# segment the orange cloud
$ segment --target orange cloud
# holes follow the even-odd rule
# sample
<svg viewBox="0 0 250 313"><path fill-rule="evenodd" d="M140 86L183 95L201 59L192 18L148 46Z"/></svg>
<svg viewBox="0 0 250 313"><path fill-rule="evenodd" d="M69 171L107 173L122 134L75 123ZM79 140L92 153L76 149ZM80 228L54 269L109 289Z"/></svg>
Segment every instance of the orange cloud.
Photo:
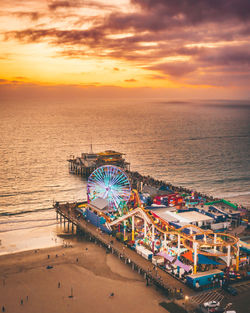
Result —
<svg viewBox="0 0 250 313"><path fill-rule="evenodd" d="M137 82L137 80L133 79L127 79L123 81L131 83L131 82L134 83L132 82Z"/></svg>
<svg viewBox="0 0 250 313"><path fill-rule="evenodd" d="M55 84L64 82L88 85L97 82L101 85L129 86L131 82L137 86L164 87L199 86L228 86L249 88L250 54L249 32L250 28L250 2L246 0L223 0L215 2L208 0L199 1L199 5L192 6L192 0L152 0L110 1L107 5L104 1L62 0L52 0L44 2L33 0L23 0L22 5L16 0L8 0L3 3L0 19L0 30L3 37L0 46L6 55L11 52L12 58L11 62L5 62L6 58L0 58L0 64L9 74L2 78L11 81L12 77L28 76L37 82ZM89 74L83 78L80 73L86 70ZM32 73L25 74L25 69L29 68Z"/></svg>

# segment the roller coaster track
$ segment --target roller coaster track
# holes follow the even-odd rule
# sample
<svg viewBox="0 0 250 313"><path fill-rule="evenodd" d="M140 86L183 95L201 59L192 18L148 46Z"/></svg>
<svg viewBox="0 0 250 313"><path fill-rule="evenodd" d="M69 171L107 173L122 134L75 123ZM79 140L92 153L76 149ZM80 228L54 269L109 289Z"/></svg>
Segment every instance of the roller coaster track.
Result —
<svg viewBox="0 0 250 313"><path fill-rule="evenodd" d="M162 233L180 235L183 246L187 249L193 251L195 250L187 242L198 243L198 247L203 245L210 246L211 248L216 247L224 247L230 245L232 248L231 254L236 252L238 248L234 246L238 243L239 239L231 234L221 233L216 233L216 240L221 242L206 242L202 239L198 240L195 236L202 235L206 235L210 240L214 240L215 233L212 232L212 230L204 230L195 225L189 224L182 227L178 229L170 230L164 230L158 226L155 222L151 216L151 220L157 230ZM198 253L208 256L226 256L227 253L214 253L201 250L198 248ZM198 232L188 235L183 233L184 229L196 229ZM165 221L157 217L161 222L169 227L169 224ZM232 241L226 241L221 239L221 237L227 237ZM150 213L146 212L148 215Z"/></svg>
<svg viewBox="0 0 250 313"><path fill-rule="evenodd" d="M121 222L135 215L142 217L143 219L147 221L148 224L152 224L151 220L144 210L141 209L141 208L137 208L124 215L113 221L108 224L110 227L120 223Z"/></svg>
<svg viewBox="0 0 250 313"><path fill-rule="evenodd" d="M110 229L112 227L133 216L137 216L141 218L146 221L149 225L153 225L160 233L169 235L170 234L177 236L180 235L181 242L185 248L193 252L194 251L193 246L194 242L198 243L198 253L208 256L216 256L218 257L227 255L227 253L219 252L220 251L213 252L209 252L201 250L199 246L205 245L210 247L211 249L215 247L225 247L230 245L232 247L231 254L236 253L237 249L236 245L240 239L230 234L222 233L215 233L211 230L204 230L195 225L189 224L177 229L176 228L157 216L156 218L146 210L139 207L111 222L110 223L108 217L106 225ZM195 229L197 233L192 233L188 235L184 233L185 228L193 231ZM204 239L198 239L195 237L200 235L205 235L207 239L205 242ZM155 220L155 219L159 220L163 226L166 230L161 228ZM228 239L228 241L221 238L223 237ZM216 234L216 239L214 238Z"/></svg>

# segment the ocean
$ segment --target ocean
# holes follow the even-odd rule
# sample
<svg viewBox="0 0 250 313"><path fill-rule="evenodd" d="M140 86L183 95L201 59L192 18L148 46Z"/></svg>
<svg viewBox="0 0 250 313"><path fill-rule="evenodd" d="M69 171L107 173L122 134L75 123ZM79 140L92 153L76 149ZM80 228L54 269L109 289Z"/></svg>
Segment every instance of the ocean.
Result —
<svg viewBox="0 0 250 313"><path fill-rule="evenodd" d="M110 149L125 153L125 159L131 163L131 170L169 182L174 185L187 187L213 196L227 199L250 208L250 101L199 100L185 101L168 101L160 99L79 99L50 101L39 99L29 99L23 102L1 100L0 109L0 132L1 136L0 147L0 254L60 244L60 240L57 240L58 227L52 207L54 201L69 201L86 200L86 181L81 177L69 174L67 160L71 155L78 156L83 152L90 152L91 142L95 153Z"/></svg>

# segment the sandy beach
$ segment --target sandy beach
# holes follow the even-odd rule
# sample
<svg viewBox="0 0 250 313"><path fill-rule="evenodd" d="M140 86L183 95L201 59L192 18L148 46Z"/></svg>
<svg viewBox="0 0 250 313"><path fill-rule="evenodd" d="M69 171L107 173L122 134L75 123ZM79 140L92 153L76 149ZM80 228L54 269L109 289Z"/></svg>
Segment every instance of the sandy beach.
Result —
<svg viewBox="0 0 250 313"><path fill-rule="evenodd" d="M147 287L142 277L111 254L106 254L104 249L92 243L85 242L83 243L74 243L72 247L65 248L61 246L47 249L34 250L13 254L5 255L0 257L0 311L11 312L25 312L29 313L50 312L92 312L99 313L108 312L112 313L119 312L168 312L158 304L165 298L152 287Z"/></svg>

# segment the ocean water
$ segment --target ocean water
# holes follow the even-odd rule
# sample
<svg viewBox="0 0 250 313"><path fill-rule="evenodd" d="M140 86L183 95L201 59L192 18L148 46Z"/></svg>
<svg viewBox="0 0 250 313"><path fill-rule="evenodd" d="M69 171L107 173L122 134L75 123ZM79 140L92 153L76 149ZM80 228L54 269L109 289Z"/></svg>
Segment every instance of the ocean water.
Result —
<svg viewBox="0 0 250 313"><path fill-rule="evenodd" d="M149 99L87 99L51 101L38 99L30 99L22 103L1 100L0 109L0 158L0 253L19 251L35 245L34 237L39 246L54 244L57 232L55 214L51 208L54 201L73 201L86 199L86 182L80 177L68 173L67 159L72 155L78 156L83 152L89 152L91 141L95 152L112 149L125 153L132 170L164 180L178 186L184 186L217 197L229 199L250 208L250 101L188 101L184 102Z"/></svg>

